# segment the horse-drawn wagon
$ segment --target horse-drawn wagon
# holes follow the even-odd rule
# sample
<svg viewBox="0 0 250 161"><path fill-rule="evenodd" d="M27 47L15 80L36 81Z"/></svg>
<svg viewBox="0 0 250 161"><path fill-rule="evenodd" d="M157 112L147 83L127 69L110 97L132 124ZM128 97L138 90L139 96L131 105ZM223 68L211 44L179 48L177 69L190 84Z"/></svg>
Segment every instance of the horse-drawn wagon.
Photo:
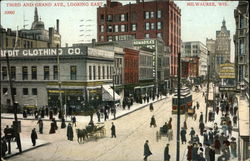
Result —
<svg viewBox="0 0 250 161"><path fill-rule="evenodd" d="M83 129L76 129L77 137L77 139L79 143L83 142L83 140L95 139L93 140L97 141L98 138L101 138L106 136L106 130L104 126L105 125L101 125L97 124L99 125L89 125L85 127L87 128Z"/></svg>

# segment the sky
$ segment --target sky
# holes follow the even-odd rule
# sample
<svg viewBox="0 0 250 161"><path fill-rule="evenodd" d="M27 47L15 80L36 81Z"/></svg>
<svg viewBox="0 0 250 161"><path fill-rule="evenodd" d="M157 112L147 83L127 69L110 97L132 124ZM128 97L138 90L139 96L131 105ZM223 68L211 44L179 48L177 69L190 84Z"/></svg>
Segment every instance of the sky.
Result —
<svg viewBox="0 0 250 161"><path fill-rule="evenodd" d="M34 9L37 5L39 18L44 22L46 30L50 27L56 27L56 19L60 19L60 33L62 37L62 47L67 43L70 45L81 42L90 42L92 38L96 38L97 32L96 21L96 15L97 7L106 3L106 0L98 0L92 1L88 0L84 1L7 1L3 1L1 1L1 25L5 28L10 28L13 30L25 28L24 27L29 30L34 19ZM216 30L220 30L223 18L226 20L227 29L230 30L231 42L231 61L234 61L234 50L233 35L235 32L235 28L234 9L238 6L238 1L223 1L226 6L220 6L220 1L212 1L217 6L199 6L195 5L197 1L174 1L181 10L181 37L182 41L200 41L204 44L206 44L206 38L210 38L215 39ZM123 0L122 3L129 3L129 1ZM194 6L190 6L190 2L194 2ZM211 1L206 1L204 2L208 3Z"/></svg>

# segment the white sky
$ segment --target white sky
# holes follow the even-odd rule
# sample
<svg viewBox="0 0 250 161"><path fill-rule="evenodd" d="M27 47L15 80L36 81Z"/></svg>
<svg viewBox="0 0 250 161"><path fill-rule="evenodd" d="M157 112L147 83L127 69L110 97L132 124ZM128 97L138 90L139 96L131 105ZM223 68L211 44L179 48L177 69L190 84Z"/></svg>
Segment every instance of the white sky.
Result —
<svg viewBox="0 0 250 161"><path fill-rule="evenodd" d="M23 28L24 20L25 16L25 24L28 24L25 29L30 29L32 23L34 18L34 7L23 7L24 3L33 3L33 5L38 3L42 3L53 4L63 2L64 7L50 7L46 6L38 7L38 13L45 25L46 30L50 27L56 27L56 19L60 19L60 31L62 38L62 47L66 43L70 44L82 42L87 42L96 37L96 10L97 6L91 6L91 3L95 2L103 5L107 2L104 0L96 1L28 1L1 1L1 25L5 28L10 28L14 30L18 27L19 29ZM206 45L206 38L211 38L215 39L216 30L220 30L222 23L223 18L225 18L226 22L227 29L230 30L231 36L231 61L235 60L234 59L234 53L233 34L235 33L235 29L234 10L238 5L238 1L224 1L228 6L219 6L219 1L214 2L216 6L188 6L187 3L190 2L195 2L193 1L174 1L181 9L182 16L181 21L182 33L182 41L200 41ZM84 3L89 6L68 6L68 3ZM16 3L22 6L13 7L7 6L8 3ZM14 11L14 14L7 14L6 11ZM130 1L126 1L122 0L123 3L127 3Z"/></svg>

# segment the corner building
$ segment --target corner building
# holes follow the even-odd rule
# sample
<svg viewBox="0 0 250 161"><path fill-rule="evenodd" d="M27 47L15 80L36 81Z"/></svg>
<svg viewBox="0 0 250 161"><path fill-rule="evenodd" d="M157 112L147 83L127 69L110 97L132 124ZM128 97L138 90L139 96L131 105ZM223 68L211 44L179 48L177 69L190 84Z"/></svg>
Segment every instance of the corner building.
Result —
<svg viewBox="0 0 250 161"><path fill-rule="evenodd" d="M98 41L101 42L109 41L126 40L130 39L131 37L135 39L142 39L155 38L159 37L163 39L165 43L165 45L170 47L171 52L170 57L170 73L172 77L177 77L177 61L178 53L181 49L181 11L175 3L167 0L146 2L138 0L134 4L128 3L130 4L124 5L119 2L111 2L111 0L107 0L105 6L97 8L97 31Z"/></svg>

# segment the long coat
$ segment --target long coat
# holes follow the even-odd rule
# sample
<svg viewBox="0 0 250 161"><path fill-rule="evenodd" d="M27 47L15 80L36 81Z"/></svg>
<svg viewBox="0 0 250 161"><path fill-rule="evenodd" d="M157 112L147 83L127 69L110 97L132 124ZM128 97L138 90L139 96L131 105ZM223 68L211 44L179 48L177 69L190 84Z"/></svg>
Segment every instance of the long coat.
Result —
<svg viewBox="0 0 250 161"><path fill-rule="evenodd" d="M183 129L181 131L181 138L182 142L186 142L186 131L187 130Z"/></svg>
<svg viewBox="0 0 250 161"><path fill-rule="evenodd" d="M53 122L51 122L51 127L49 133L50 134L56 133L55 132L55 126Z"/></svg>
<svg viewBox="0 0 250 161"><path fill-rule="evenodd" d="M145 143L144 146L144 156L148 156L152 155L152 153L149 148L148 143Z"/></svg>
<svg viewBox="0 0 250 161"><path fill-rule="evenodd" d="M170 157L169 152L169 148L170 147L166 146L164 152L164 161L169 161Z"/></svg>
<svg viewBox="0 0 250 161"><path fill-rule="evenodd" d="M215 150L214 149L210 149L209 154L210 161L215 161Z"/></svg>
<svg viewBox="0 0 250 161"><path fill-rule="evenodd" d="M188 148L187 156L187 160L190 161L192 160L192 150L193 146L191 145L190 145L186 148Z"/></svg>
<svg viewBox="0 0 250 161"><path fill-rule="evenodd" d="M68 140L71 140L72 142L73 138L73 129L71 125L68 125L67 128L67 136Z"/></svg>
<svg viewBox="0 0 250 161"><path fill-rule="evenodd" d="M35 130L32 130L31 137L31 139L34 146L36 143L36 141L37 137L38 139L37 134Z"/></svg>
<svg viewBox="0 0 250 161"><path fill-rule="evenodd" d="M111 128L111 133L112 137L114 135L116 135L115 125L112 125Z"/></svg>

